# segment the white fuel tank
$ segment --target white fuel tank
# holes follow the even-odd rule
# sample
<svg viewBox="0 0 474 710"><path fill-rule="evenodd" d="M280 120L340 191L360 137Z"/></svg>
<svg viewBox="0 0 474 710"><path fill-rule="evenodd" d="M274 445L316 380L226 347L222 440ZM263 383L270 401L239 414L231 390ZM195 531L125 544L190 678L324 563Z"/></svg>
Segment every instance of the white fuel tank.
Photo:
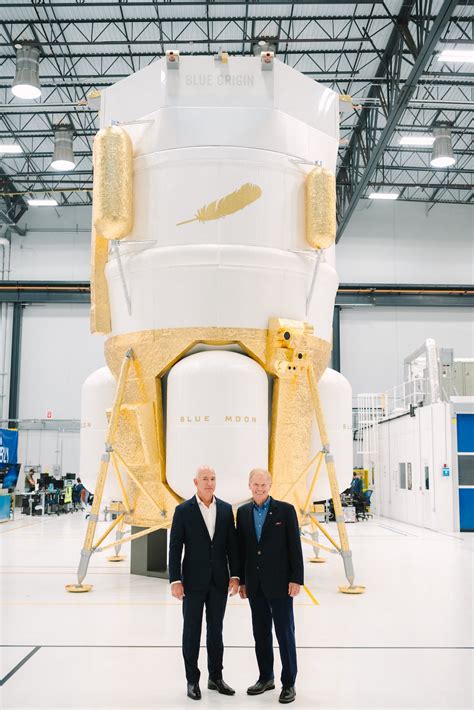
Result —
<svg viewBox="0 0 474 710"><path fill-rule="evenodd" d="M116 389L116 381L108 367L102 367L91 374L83 383L81 397L81 420L79 476L87 490L94 492L102 454L103 455L108 423L106 412L112 407ZM101 507L112 500L122 500L122 495L112 466L110 466L105 486Z"/></svg>
<svg viewBox="0 0 474 710"><path fill-rule="evenodd" d="M324 263L319 264L310 302L309 298L315 265L314 257L306 253L296 253L270 248L207 244L202 245L138 249L131 245L125 245L122 266L132 309L128 313L118 262L112 257L106 267L114 334L155 329L214 326L223 327L267 328L269 319L276 316L312 323L318 337L331 342L333 310L338 286L337 273L331 265Z"/></svg>
<svg viewBox="0 0 474 710"><path fill-rule="evenodd" d="M319 382L319 390L330 443L330 450L334 458L339 491L340 492L349 486L352 478L353 460L352 405L352 388L347 379L337 371L327 368ZM324 463L312 498L314 502L332 497L325 465ZM311 457L321 449L321 442L318 430L315 423L313 424ZM310 486L314 471L314 466L307 478L307 485Z"/></svg>
<svg viewBox="0 0 474 710"><path fill-rule="evenodd" d="M197 468L202 465L208 465L215 469L217 479L216 496L235 505L249 498L248 479L250 470L257 467L268 468L268 378L263 368L250 358L242 354L223 350L197 353L184 358L171 369L167 384L167 415L166 448L167 454L166 475L168 484L180 497L189 498L196 492L193 482Z"/></svg>

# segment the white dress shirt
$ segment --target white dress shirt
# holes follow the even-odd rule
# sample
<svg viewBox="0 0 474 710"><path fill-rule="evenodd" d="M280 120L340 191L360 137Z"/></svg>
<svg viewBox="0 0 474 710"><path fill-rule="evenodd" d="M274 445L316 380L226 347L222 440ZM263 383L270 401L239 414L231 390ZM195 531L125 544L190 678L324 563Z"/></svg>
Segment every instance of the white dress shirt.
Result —
<svg viewBox="0 0 474 710"><path fill-rule="evenodd" d="M206 506L201 500L197 494L195 496L199 509L203 517L204 521L209 533L211 540L213 539L215 531L217 509L215 496L213 496L212 500L209 506ZM182 580L177 580L173 582L172 581L171 586L176 583ZM231 579L239 579L239 577L231 577Z"/></svg>
<svg viewBox="0 0 474 710"><path fill-rule="evenodd" d="M196 493L196 500L198 504L200 510L209 533L210 537L212 541L215 531L216 519L216 512L217 512L215 495L212 500L209 506L206 506L201 500Z"/></svg>

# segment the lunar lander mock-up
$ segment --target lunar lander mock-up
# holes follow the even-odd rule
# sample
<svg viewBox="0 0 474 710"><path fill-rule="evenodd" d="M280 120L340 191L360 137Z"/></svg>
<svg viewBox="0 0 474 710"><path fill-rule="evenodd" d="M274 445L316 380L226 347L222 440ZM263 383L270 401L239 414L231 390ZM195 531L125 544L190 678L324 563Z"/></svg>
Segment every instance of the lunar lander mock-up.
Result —
<svg viewBox="0 0 474 710"><path fill-rule="evenodd" d="M334 264L335 212L335 169L338 145L339 95L311 80L264 52L257 58L219 56L192 57L169 51L165 57L102 92L101 129L94 140L94 181L92 255L92 331L106 335L105 354L107 365L87 380L83 390L81 476L95 495L78 572L78 585L70 585L70 591L87 591L91 586L83 584L91 555L170 525L176 504L194 493L192 479L199 464L210 464L218 473L218 496L236 506L249 498L248 475L253 467L269 468L273 476L272 496L292 502L298 512L303 540L318 552L321 548L341 555L349 585L341 591L358 592L343 518L335 469L340 468L348 479L352 473L351 387L341 375L327 368L331 349L333 308L338 285ZM315 517L312 500L333 498L340 541L336 542ZM121 501L121 513L98 540L94 540L101 502L112 499ZM125 524L145 528L134 536L124 532ZM318 543L318 530L325 534L331 547ZM115 527L115 541L105 540Z"/></svg>

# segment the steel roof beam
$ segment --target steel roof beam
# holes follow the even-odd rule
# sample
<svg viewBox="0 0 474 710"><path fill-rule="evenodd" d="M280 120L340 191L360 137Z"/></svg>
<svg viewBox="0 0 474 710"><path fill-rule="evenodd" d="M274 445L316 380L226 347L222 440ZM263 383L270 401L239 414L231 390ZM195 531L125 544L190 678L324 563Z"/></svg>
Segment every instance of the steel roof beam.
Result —
<svg viewBox="0 0 474 710"><path fill-rule="evenodd" d="M342 93L349 93L376 98L379 105L356 110L342 121L341 134L347 137L364 113L368 114L365 134L357 136L357 154L365 157L354 174L358 179L385 130L384 123L436 19L434 0L417 0L396 4L402 7L398 17L391 12L391 3L367 3L353 8L349 5L342 16L323 2L310 3L304 15L296 16L298 3L260 3L249 0L233 3L174 3L174 13L170 3L128 1L127 3L89 1L49 2L24 0L16 4L26 10L21 13L5 10L0 21L0 40L9 48L0 61L5 73L0 93L5 105L0 107L7 130L0 132L0 139L19 135L23 141L24 155L5 157L4 168L16 171L14 178L20 192L60 190L71 205L90 202L90 140L96 131L97 115L79 104L91 88L103 88L130 74L133 65L138 70L164 54L164 48L178 42L183 55L208 55L211 47L229 45L229 54L251 56L251 41L266 31L278 38L280 59L297 68L313 66L314 70L302 72ZM436 104L448 118L457 121L452 140L459 163L447 173L435 173L429 166L403 165L404 161L419 152L421 162L427 162L427 151L387 146L384 153L385 162L397 161L397 166L384 166L405 185L413 178L427 185L429 197L452 202L456 199L446 186L436 183L437 194L433 180L457 178L467 182L471 177L470 118L474 113L469 107L469 91L474 85L468 72L444 70L422 74L417 83L417 98L436 99ZM13 42L24 33L34 35L43 47L41 80L44 90L43 103L30 108L11 99L9 90L13 73ZM63 111L74 123L79 166L69 176L47 173L52 148L53 126ZM450 30L440 41L455 41L458 36L468 40L473 28L464 3L451 15ZM437 108L411 104L404 116L404 124L414 122L407 129L429 131ZM350 198L357 181L347 181L347 173L340 176L338 194L343 187ZM401 199L416 197L419 187L402 188ZM1 0L2 9L15 6L14 1ZM449 97L455 100L456 107L448 108L444 99ZM149 17L140 17L140 7L150 10ZM386 37L392 29L392 46L387 46ZM2 192L10 199L14 190L10 187ZM69 96L74 100L65 106L59 104ZM345 146L341 145L339 160L344 159ZM221 4L220 15L209 11ZM162 6L174 17L163 17ZM57 12L61 6L75 12ZM56 103L48 111L48 100ZM381 182L376 173L372 181Z"/></svg>
<svg viewBox="0 0 474 710"><path fill-rule="evenodd" d="M159 22L164 25L186 21L195 22L202 22L205 18L201 16L169 16L161 18L153 18L138 15L126 17L127 24L146 24ZM271 18L267 15L253 15L249 18L248 14L234 15L221 15L209 18L211 23L228 22L243 22L246 18L259 22L267 22L271 19L276 22L289 20L289 15L273 14ZM300 22L316 21L321 22L348 22L354 19L354 14L341 15L312 13L295 16L294 20ZM100 25L107 25L114 22L116 18L107 18L90 16L86 18L61 18L57 20L58 25L68 26L72 24L76 26L93 24ZM374 13L369 14L363 12L357 15L357 20L366 21L370 20L379 21L390 19L390 14ZM13 18L3 19L2 24L25 26L29 24L28 20ZM457 22L470 24L473 20L468 16L452 16ZM50 21L46 19L35 18L34 22L38 25L49 25ZM436 14L423 14L423 19L432 22L436 18ZM240 4L248 8L249 0L243 0ZM422 19L415 13L411 16L415 19ZM114 6L117 7L117 0L114 0ZM70 6L77 10L78 5ZM1 7L6 7L4 2ZM54 7L58 7L57 1ZM292 3L293 9L296 3ZM254 7L255 3L250 3ZM127 5L127 10L131 8ZM154 7L157 4L153 2Z"/></svg>
<svg viewBox="0 0 474 710"><path fill-rule="evenodd" d="M430 30L423 39L408 78L401 88L399 82L401 61L393 61L401 52L401 38L398 27L394 28L383 59L376 74L386 76L387 82L385 95L379 87L373 87L369 93L372 97L385 98L387 107L386 123L378 140L374 140L372 111L363 109L338 173L338 196L339 218L337 241L341 238L357 205L365 190L396 128L398 122L408 105L420 78L430 59L444 29L449 22L457 4L457 0L445 0ZM404 3L397 21L400 25L408 24L415 1Z"/></svg>
<svg viewBox="0 0 474 710"><path fill-rule="evenodd" d="M445 285L369 284L340 284L336 298L336 305L342 306L359 305L388 306L451 306L472 307L474 299L474 290L471 286L459 285ZM20 281L0 281L0 302L16 303L26 305L33 303L88 303L90 299L90 282Z"/></svg>
<svg viewBox="0 0 474 710"><path fill-rule="evenodd" d="M117 10L117 0L109 0L109 2L102 0L54 0L54 4L55 8L89 8L93 9L107 7ZM2 4L2 8L31 9L32 4L41 2L43 0L37 0L33 3L29 0L22 2L16 2L9 0L3 0ZM189 8L190 4L194 6L204 7L208 4L209 0L192 0L191 3L187 0L172 0L173 6ZM253 6L277 5L289 5L288 0L253 0ZM212 6L226 6L243 5L243 0L212 0ZM140 7L150 8L150 0L126 0L127 8ZM337 5L360 5L360 0L333 0L330 4ZM154 6L169 9L171 4L170 0L152 0ZM328 4L327 0L305 0L304 4L315 6ZM385 4L384 0L370 0L370 3L364 3L376 6ZM473 4L474 0L464 0L464 4Z"/></svg>
<svg viewBox="0 0 474 710"><path fill-rule="evenodd" d="M419 181L409 182L404 182L390 181L389 187L398 189L415 188L431 189L435 188L440 189L452 189L473 191L472 184L460 183L423 182ZM367 187L377 187L382 188L387 186L386 182L374 181L370 181Z"/></svg>

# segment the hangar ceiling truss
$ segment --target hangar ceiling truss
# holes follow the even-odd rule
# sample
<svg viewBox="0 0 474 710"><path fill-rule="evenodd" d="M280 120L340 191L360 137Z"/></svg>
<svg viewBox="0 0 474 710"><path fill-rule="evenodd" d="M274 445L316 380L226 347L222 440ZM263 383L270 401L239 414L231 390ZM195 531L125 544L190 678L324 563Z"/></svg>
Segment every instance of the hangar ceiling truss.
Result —
<svg viewBox="0 0 474 710"><path fill-rule="evenodd" d="M474 0L397 0L382 2L270 2L266 0L188 2L148 0L2 0L0 15L0 142L18 142L23 154L0 156L0 224L15 224L27 208L27 196L53 194L61 205L82 205L91 203L92 174L91 145L98 126L97 112L85 102L89 91L110 85L160 58L167 49L178 48L183 55L215 54L222 48L232 55L252 56L256 40L268 37L276 45L276 58L337 92L353 96L352 107L342 115L337 174L339 239L361 199L382 186L392 186L401 200L425 202L428 210L434 203L473 204L474 144L474 78L471 64L444 64L437 59L442 48L474 46ZM37 43L41 49L40 72L42 95L38 102L17 100L10 91L15 71L15 45L25 40ZM428 134L437 121L451 124L456 165L444 171L430 167L431 148L399 147L400 136L415 133ZM59 174L50 169L55 125L69 122L74 128L75 171Z"/></svg>

